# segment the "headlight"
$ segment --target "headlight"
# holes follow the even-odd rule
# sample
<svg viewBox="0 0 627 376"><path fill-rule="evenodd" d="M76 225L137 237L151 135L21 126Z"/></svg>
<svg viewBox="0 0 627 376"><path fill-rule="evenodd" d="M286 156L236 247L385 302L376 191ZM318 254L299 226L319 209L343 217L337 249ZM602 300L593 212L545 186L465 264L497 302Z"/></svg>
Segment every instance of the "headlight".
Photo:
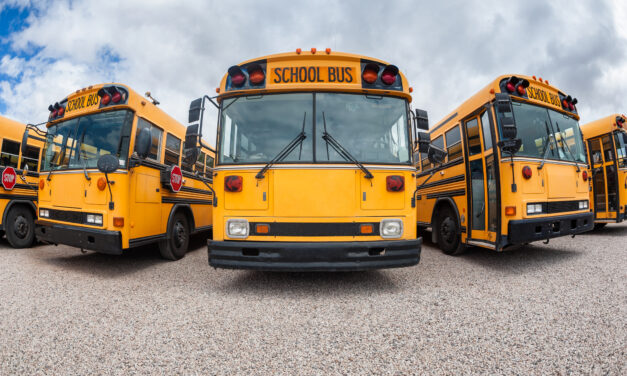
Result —
<svg viewBox="0 0 627 376"><path fill-rule="evenodd" d="M527 214L541 214L543 211L541 202L540 204L527 204Z"/></svg>
<svg viewBox="0 0 627 376"><path fill-rule="evenodd" d="M94 214L88 214L86 217L86 221L89 225L90 224L102 225L103 221L103 219L102 215Z"/></svg>
<svg viewBox="0 0 627 376"><path fill-rule="evenodd" d="M249 231L249 227L248 220L244 219L228 219L226 225L226 233L228 237L235 238L244 238L248 237Z"/></svg>
<svg viewBox="0 0 627 376"><path fill-rule="evenodd" d="M586 200L584 201L579 201L579 209L587 209L588 207L588 201Z"/></svg>
<svg viewBox="0 0 627 376"><path fill-rule="evenodd" d="M403 224L402 220L398 219L383 219L380 223L380 234L382 238L400 238L403 233Z"/></svg>
<svg viewBox="0 0 627 376"><path fill-rule="evenodd" d="M49 218L50 216L49 210L44 209L40 209L39 212L39 216L43 218Z"/></svg>

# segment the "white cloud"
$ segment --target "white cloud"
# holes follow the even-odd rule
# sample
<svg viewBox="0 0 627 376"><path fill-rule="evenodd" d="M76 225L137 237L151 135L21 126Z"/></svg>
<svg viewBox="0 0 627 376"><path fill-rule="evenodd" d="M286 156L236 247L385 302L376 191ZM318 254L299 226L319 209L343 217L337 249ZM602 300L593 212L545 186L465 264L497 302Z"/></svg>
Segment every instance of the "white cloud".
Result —
<svg viewBox="0 0 627 376"><path fill-rule="evenodd" d="M23 74L17 83L0 83L0 92L9 116L25 121L36 122L46 119L48 105L75 90L95 83L115 81L127 84L140 93L150 90L164 109L184 124L190 100L205 94L213 95L228 66L256 57L301 48L326 48L377 57L398 65L407 76L414 89L414 106L428 110L432 124L498 75L505 73L533 74L548 78L561 89L578 97L584 122L621 109L623 102L618 90L627 85L625 54L625 34L620 22L625 19L625 8L620 1L605 3L590 1L574 4L570 1L510 3L497 1L436 4L405 1L313 1L309 2L279 1L273 3L205 1L176 2L147 0L133 1L110 0L106 2L37 2L32 5L38 9L28 20L28 27L10 37L14 51L38 51L34 58L26 62L4 57L0 66L15 75L15 67L23 63ZM215 112L211 112L209 123L215 128Z"/></svg>

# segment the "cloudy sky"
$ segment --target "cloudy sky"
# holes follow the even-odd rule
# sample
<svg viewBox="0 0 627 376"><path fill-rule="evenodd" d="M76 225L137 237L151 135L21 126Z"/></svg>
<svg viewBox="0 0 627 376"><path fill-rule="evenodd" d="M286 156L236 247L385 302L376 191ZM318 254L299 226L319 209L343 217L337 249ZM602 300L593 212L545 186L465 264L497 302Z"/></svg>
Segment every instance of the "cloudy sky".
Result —
<svg viewBox="0 0 627 376"><path fill-rule="evenodd" d="M414 89L412 106L428 110L432 125L464 100L500 74L515 73L540 76L579 99L578 107L583 123L613 112L626 112L627 103L623 96L627 87L627 6L624 1L440 1L295 1L207 1L118 0L92 1L0 0L0 114L24 122L38 123L46 120L48 105L65 97L74 90L96 83L116 81L127 84L139 92L151 91L164 109L184 124L190 100L205 94L213 94L228 66L259 56L314 47L354 53L380 58L396 65L405 73Z"/></svg>

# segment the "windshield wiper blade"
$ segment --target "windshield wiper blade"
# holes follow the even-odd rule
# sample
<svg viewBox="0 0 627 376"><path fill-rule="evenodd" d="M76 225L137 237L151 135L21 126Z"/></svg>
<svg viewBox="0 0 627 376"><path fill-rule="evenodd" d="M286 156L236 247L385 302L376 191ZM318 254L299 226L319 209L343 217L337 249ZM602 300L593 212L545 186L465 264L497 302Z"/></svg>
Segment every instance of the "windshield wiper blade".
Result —
<svg viewBox="0 0 627 376"><path fill-rule="evenodd" d="M322 137L328 145L331 145L340 156L346 160L352 162L360 168L365 174L365 178L370 179L374 178L369 170L362 164L347 150L334 138L327 132L326 125L325 112L322 113L323 117L324 131ZM328 154L328 148L327 151Z"/></svg>
<svg viewBox="0 0 627 376"><path fill-rule="evenodd" d="M91 177L88 175L86 162L85 159L81 159L83 167L85 179L88 181L91 181Z"/></svg>
<svg viewBox="0 0 627 376"><path fill-rule="evenodd" d="M288 144L271 160L256 174L255 179L264 179L265 173L272 165L281 161L287 157L294 149L306 139L306 134L304 130L306 119L306 113L305 111L301 132ZM299 154L299 160L300 158L300 152ZM302 146L301 151L302 153Z"/></svg>
<svg viewBox="0 0 627 376"><path fill-rule="evenodd" d="M547 141L544 147L543 154L543 158L541 163L538 167L538 171L542 169L546 161L548 151L551 140L551 134L549 130L548 124L545 119L545 127L547 134Z"/></svg>
<svg viewBox="0 0 627 376"><path fill-rule="evenodd" d="M580 169L577 161L576 161L574 156L565 140L565 135L561 130L557 121L556 122L556 127L561 137L561 142L566 145L566 149L562 144L562 150L566 151L567 150L570 155L575 163L576 163L576 171L580 173Z"/></svg>

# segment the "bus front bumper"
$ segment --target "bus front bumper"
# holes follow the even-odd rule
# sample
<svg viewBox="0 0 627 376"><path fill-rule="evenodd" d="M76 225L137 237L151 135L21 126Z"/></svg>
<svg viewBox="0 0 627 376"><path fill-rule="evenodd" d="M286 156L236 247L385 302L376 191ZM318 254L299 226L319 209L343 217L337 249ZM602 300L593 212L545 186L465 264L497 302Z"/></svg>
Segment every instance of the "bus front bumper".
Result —
<svg viewBox="0 0 627 376"><path fill-rule="evenodd" d="M121 239L120 232L88 228L48 222L40 220L36 222L35 234L38 241L55 244L56 245L61 244L102 253L109 254L118 255L122 254Z"/></svg>
<svg viewBox="0 0 627 376"><path fill-rule="evenodd" d="M208 247L209 265L217 268L263 270L268 271L357 271L362 270L413 266L419 264L422 238L409 240L362 242L263 242L241 241L208 241Z"/></svg>
<svg viewBox="0 0 627 376"><path fill-rule="evenodd" d="M526 243L540 240L544 240L561 236L577 234L592 230L594 226L594 216L592 212L575 214L560 216L518 220L513 220L508 223L508 241L509 245Z"/></svg>

